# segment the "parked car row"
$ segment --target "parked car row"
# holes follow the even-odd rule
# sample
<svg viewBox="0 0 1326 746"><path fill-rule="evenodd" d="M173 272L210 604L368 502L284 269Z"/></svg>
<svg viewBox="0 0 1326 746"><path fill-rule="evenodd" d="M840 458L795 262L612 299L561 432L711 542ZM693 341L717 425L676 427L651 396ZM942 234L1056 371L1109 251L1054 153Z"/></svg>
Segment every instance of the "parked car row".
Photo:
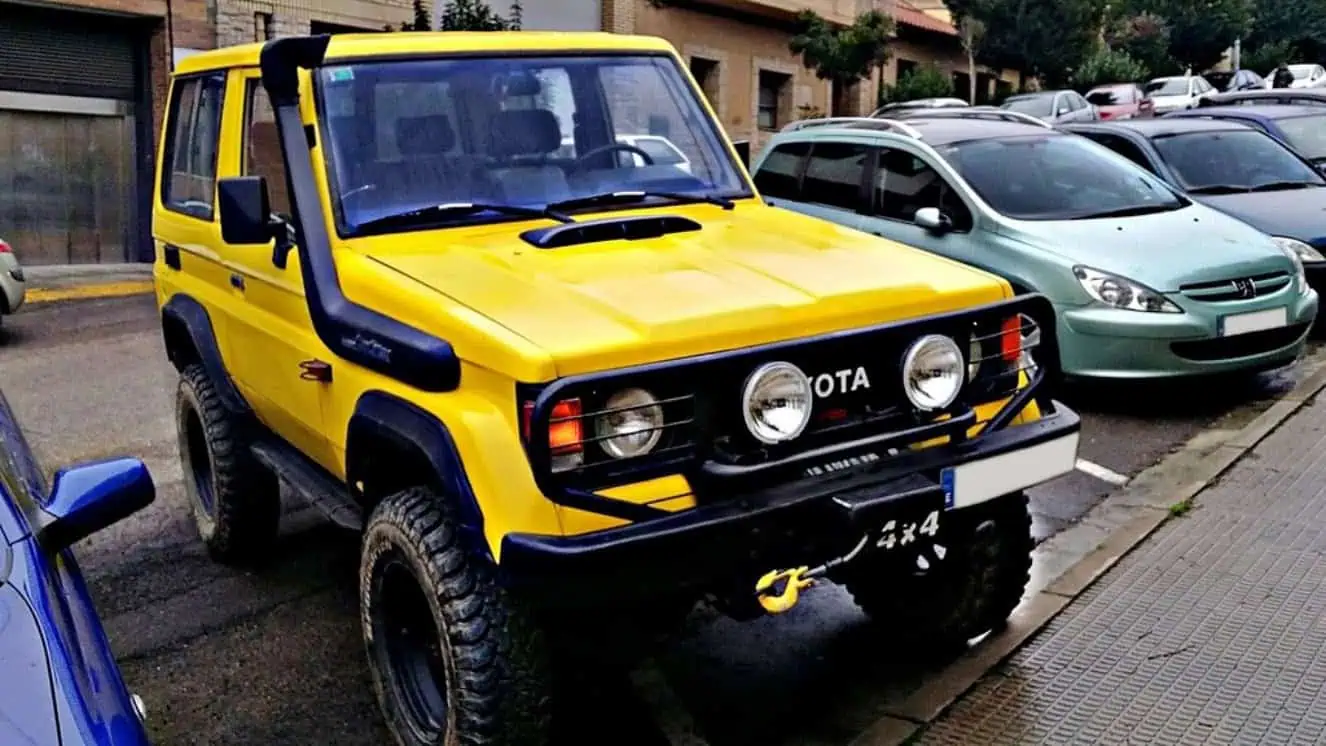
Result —
<svg viewBox="0 0 1326 746"><path fill-rule="evenodd" d="M827 126L791 126L771 140L751 165L756 185L772 204L921 248L999 274L1020 291L1045 294L1055 305L1062 367L1071 376L1131 379L1264 370L1283 366L1299 356L1318 313L1318 292L1326 280L1326 185L1316 131L1326 131L1326 110L1303 105L1204 108L1155 118L1046 124L1030 113L970 108L912 109L905 117L840 120Z"/></svg>

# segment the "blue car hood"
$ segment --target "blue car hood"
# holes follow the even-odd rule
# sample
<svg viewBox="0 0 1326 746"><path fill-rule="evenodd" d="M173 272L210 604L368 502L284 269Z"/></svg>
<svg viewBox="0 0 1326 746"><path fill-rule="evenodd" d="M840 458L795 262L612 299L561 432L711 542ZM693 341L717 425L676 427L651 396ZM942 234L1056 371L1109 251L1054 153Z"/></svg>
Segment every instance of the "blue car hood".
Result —
<svg viewBox="0 0 1326 746"><path fill-rule="evenodd" d="M1129 278L1162 292L1174 292L1185 284L1224 281L1234 278L1273 272L1293 272L1293 263L1264 233L1219 211L1196 204L1178 210L1130 217L1052 221L1001 221L998 231L1010 238L1048 250L1071 262Z"/></svg>
<svg viewBox="0 0 1326 746"><path fill-rule="evenodd" d="M41 630L24 596L12 585L0 585L0 743L10 746L49 746L60 743L57 713L45 644Z"/></svg>
<svg viewBox="0 0 1326 746"><path fill-rule="evenodd" d="M1307 189L1223 195L1192 195L1192 198L1244 221L1268 234L1298 239L1318 248L1326 247L1326 188L1311 188Z"/></svg>

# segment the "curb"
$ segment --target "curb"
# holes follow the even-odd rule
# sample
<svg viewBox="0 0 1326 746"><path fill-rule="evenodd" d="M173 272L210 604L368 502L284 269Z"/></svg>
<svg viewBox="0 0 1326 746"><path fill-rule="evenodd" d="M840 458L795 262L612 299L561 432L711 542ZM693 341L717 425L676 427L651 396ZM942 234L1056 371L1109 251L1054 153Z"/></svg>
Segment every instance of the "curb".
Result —
<svg viewBox="0 0 1326 746"><path fill-rule="evenodd" d="M101 282L61 287L38 287L30 288L25 292L24 304L40 304L60 301L108 298L154 293L154 283L151 279Z"/></svg>
<svg viewBox="0 0 1326 746"><path fill-rule="evenodd" d="M1130 486L1144 475L1164 472L1169 464L1186 477L1181 483L1130 490L1127 485L1097 506L1101 513L1113 511L1112 526L1094 548L1048 579L1037 581L1033 575L1032 586L1002 632L994 632L926 680L919 688L879 703L875 721L849 742L849 746L900 746L911 742L995 667L1037 633L1122 558L1173 517L1168 506L1191 500L1326 387L1326 351L1298 361L1307 363L1304 377L1290 390L1216 448L1197 448L1201 432L1188 445L1131 479ZM1033 552L1033 564L1047 552L1044 543ZM1191 456L1195 450L1208 451L1198 460ZM1087 522L1098 511L1093 509L1082 521ZM1088 531L1100 531L1095 527L1083 527Z"/></svg>

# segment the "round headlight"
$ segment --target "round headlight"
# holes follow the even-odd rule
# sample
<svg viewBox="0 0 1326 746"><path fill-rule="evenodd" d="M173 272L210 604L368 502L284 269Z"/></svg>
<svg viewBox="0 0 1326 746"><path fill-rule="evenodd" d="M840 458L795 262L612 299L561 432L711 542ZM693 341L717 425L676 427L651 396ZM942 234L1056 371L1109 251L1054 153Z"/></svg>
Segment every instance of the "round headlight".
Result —
<svg viewBox="0 0 1326 746"><path fill-rule="evenodd" d="M788 441L800 435L810 421L812 405L812 389L810 381L803 371L793 364L785 362L770 362L756 369L748 378L744 386L742 404L745 422L751 434L762 443L772 444Z"/></svg>
<svg viewBox="0 0 1326 746"><path fill-rule="evenodd" d="M605 407L608 411L595 419L595 430L600 447L609 456L619 459L641 456L651 451L661 439L664 418L662 409L654 396L644 389L632 388L618 392L607 400Z"/></svg>
<svg viewBox="0 0 1326 746"><path fill-rule="evenodd" d="M904 356L902 370L903 386L907 397L915 407L924 411L943 409L951 404L957 397L962 387L964 361L958 344L949 337L941 335L927 335L914 342Z"/></svg>

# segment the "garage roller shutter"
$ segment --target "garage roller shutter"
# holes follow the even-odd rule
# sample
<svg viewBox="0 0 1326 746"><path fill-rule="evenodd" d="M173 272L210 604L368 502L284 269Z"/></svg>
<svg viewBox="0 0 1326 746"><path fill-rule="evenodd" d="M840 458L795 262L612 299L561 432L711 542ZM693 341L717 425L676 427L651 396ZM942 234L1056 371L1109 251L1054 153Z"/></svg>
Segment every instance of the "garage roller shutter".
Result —
<svg viewBox="0 0 1326 746"><path fill-rule="evenodd" d="M0 0L0 90L5 90L122 99L133 99L135 91L135 39L145 39L132 33L132 29L119 19L11 5Z"/></svg>

